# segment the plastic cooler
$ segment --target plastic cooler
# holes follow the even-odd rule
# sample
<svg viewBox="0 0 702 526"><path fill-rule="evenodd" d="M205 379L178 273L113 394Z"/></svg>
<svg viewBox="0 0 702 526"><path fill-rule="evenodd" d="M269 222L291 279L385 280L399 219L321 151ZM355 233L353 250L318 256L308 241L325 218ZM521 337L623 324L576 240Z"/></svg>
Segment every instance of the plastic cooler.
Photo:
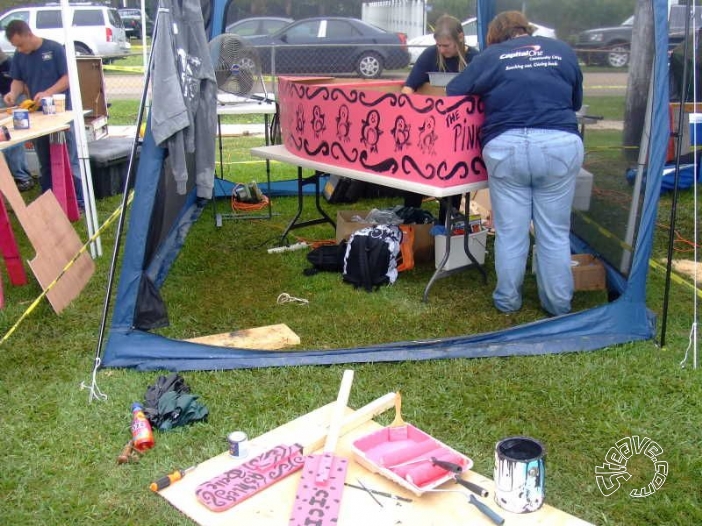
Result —
<svg viewBox="0 0 702 526"><path fill-rule="evenodd" d="M88 146L94 193L96 198L102 198L123 193L133 142L132 138L118 138L114 137L89 142ZM138 158L139 150L138 147L135 162Z"/></svg>

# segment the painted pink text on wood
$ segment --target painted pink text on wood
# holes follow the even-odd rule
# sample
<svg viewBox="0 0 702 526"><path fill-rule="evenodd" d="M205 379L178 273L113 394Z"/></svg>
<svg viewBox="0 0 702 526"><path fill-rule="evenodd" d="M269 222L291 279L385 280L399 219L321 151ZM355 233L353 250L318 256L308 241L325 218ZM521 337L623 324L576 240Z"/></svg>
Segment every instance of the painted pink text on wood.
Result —
<svg viewBox="0 0 702 526"><path fill-rule="evenodd" d="M196 496L199 501L212 511L220 512L228 509L263 489L303 467L305 460L302 454L302 447L296 444L292 446L277 446L230 470L198 486L196 490Z"/></svg>

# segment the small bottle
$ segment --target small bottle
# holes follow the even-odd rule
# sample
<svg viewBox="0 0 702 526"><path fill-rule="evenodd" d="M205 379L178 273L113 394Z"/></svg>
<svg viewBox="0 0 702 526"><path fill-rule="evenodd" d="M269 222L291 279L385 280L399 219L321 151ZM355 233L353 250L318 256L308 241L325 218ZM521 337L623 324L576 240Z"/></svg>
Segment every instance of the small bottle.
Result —
<svg viewBox="0 0 702 526"><path fill-rule="evenodd" d="M154 446L154 435L149 421L146 417L143 411L143 407L137 402L132 403L132 420L131 429L133 440L133 447L137 450L141 452L145 451Z"/></svg>

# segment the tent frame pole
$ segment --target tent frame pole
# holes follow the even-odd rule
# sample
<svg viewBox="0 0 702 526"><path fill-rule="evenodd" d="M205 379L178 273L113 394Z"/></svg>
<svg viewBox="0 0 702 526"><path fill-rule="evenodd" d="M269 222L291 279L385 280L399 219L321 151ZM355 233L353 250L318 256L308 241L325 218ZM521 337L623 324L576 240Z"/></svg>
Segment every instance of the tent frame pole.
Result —
<svg viewBox="0 0 702 526"><path fill-rule="evenodd" d="M95 355L93 373L93 385L95 381L95 374L101 363L102 350L106 328L114 279L116 271L116 266L120 250L126 214L126 210L130 200L129 196L131 184L135 170L134 165L140 137L141 126L144 121L144 115L147 102L153 57L153 42L156 37L158 30L160 15L165 9L159 6L154 24L151 49L144 77L144 86L139 105L137 123L134 139L132 144L124 186L112 257L109 270L105 296ZM95 397L104 400L106 396L95 396L96 386L92 385L89 402Z"/></svg>

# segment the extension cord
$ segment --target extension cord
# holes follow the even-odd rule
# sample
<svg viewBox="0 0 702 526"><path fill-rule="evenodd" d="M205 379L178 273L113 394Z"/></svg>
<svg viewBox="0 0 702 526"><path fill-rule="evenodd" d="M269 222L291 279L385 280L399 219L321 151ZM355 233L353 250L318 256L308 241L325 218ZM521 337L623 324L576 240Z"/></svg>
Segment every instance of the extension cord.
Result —
<svg viewBox="0 0 702 526"><path fill-rule="evenodd" d="M289 246L276 247L268 249L268 254L300 250L309 246L306 242L299 242Z"/></svg>

